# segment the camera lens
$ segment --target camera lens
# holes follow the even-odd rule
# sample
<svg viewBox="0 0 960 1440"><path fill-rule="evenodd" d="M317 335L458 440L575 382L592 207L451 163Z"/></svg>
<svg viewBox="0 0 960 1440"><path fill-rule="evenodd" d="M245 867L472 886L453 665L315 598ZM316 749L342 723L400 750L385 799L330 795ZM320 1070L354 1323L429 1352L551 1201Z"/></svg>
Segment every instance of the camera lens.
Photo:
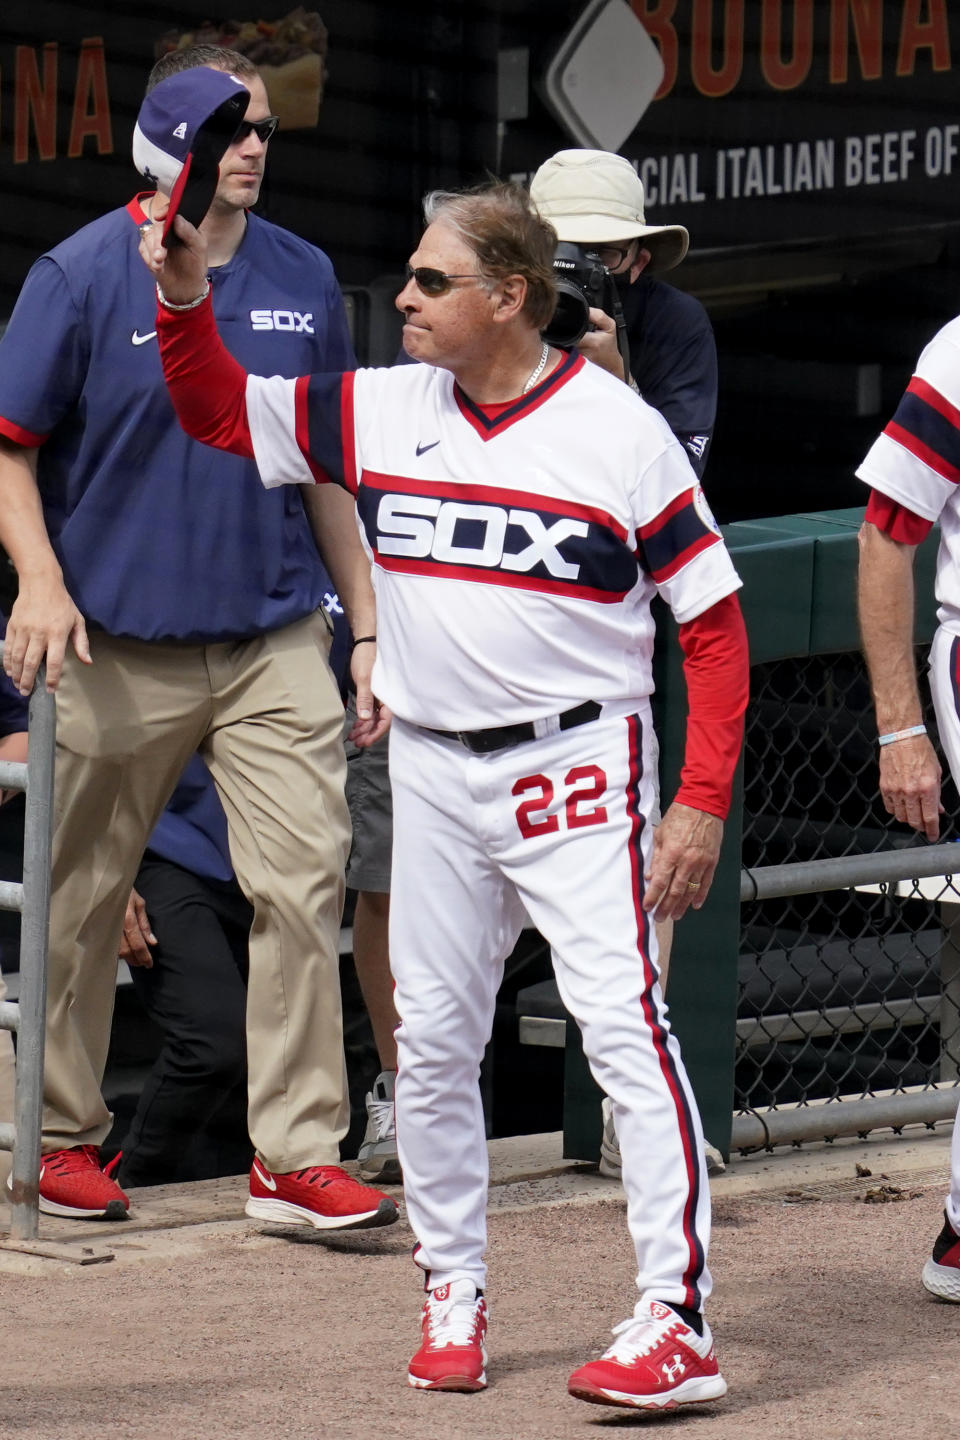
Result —
<svg viewBox="0 0 960 1440"><path fill-rule="evenodd" d="M588 303L582 291L571 281L558 277L556 282L557 302L554 313L548 325L541 334L545 342L559 347L568 348L576 345L586 332L589 324Z"/></svg>

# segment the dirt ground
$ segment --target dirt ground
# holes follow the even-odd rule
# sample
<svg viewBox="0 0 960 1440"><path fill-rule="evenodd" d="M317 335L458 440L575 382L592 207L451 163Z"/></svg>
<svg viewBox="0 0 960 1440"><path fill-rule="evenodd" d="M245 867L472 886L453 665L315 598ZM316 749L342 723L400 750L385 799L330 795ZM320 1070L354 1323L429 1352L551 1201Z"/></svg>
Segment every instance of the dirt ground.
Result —
<svg viewBox="0 0 960 1440"><path fill-rule="evenodd" d="M566 1374L607 1345L609 1328L633 1309L632 1276L622 1194L618 1184L560 1165L510 1178L495 1193L490 1219L490 1389L478 1395L423 1394L407 1388L404 1368L418 1341L419 1285L409 1256L413 1238L404 1220L389 1229L316 1239L264 1233L237 1218L244 1182L229 1182L204 1224L202 1203L188 1222L180 1211L165 1229L162 1192L143 1192L147 1229L133 1221L105 1232L82 1222L61 1222L56 1236L114 1249L115 1261L86 1267L3 1254L3 1370L0 1433L5 1440L167 1440L273 1440L328 1436L351 1440L520 1440L563 1440L646 1426L703 1440L846 1440L861 1435L877 1440L945 1440L956 1435L960 1368L960 1307L937 1302L920 1287L919 1271L940 1224L948 1161L945 1135L917 1155L893 1143L806 1154L803 1172L773 1163L716 1179L712 1265L717 1285L709 1312L730 1394L720 1403L652 1419L567 1398ZM905 1198L894 1203L866 1204L863 1197L884 1172ZM855 1178L856 1159L870 1161L874 1179Z"/></svg>

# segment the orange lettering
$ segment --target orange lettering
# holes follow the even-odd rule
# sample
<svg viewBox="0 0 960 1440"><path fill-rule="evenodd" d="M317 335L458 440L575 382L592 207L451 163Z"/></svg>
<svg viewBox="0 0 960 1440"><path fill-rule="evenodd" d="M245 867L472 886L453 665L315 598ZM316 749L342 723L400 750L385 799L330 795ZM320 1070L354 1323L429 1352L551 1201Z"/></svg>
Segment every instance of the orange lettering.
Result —
<svg viewBox="0 0 960 1440"><path fill-rule="evenodd" d="M676 30L671 21L677 7L677 0L631 0L631 7L640 22L658 45L664 66L664 76L653 98L658 99L668 94L676 82L678 66L678 39Z"/></svg>
<svg viewBox="0 0 960 1440"><path fill-rule="evenodd" d="M914 74L916 54L919 49L929 49L931 53L931 63L933 71L945 71L951 68L948 19L946 9L946 0L926 0L929 5L929 19L924 21L920 18L925 0L905 0L896 70L897 76Z"/></svg>
<svg viewBox="0 0 960 1440"><path fill-rule="evenodd" d="M103 40L98 37L82 39L78 62L72 118L67 153L69 157L75 158L81 155L85 138L91 136L97 140L97 153L111 153L113 148Z"/></svg>
<svg viewBox="0 0 960 1440"><path fill-rule="evenodd" d="M43 48L43 82L41 86L35 52L30 46L17 46L15 54L14 113L14 163L26 163L29 156L29 139L30 117L32 113L36 135L38 155L41 160L54 160L56 152L57 88L57 42L47 42Z"/></svg>
<svg viewBox="0 0 960 1440"><path fill-rule="evenodd" d="M830 59L829 79L831 83L846 83L848 78L849 26L852 19L860 65L860 76L866 80L880 79L882 71L882 52L884 0L831 0Z"/></svg>
<svg viewBox="0 0 960 1440"><path fill-rule="evenodd" d="M691 73L694 85L703 95L714 98L727 94L737 85L742 71L744 30L744 0L724 0L724 26L723 58L719 68L715 68L713 62L713 0L694 0L691 40Z"/></svg>
<svg viewBox="0 0 960 1440"><path fill-rule="evenodd" d="M793 89L803 83L810 71L813 52L813 0L794 0L793 15L792 56L788 62L782 58L782 9L780 0L763 0L761 36L761 68L764 77L772 88L779 90Z"/></svg>

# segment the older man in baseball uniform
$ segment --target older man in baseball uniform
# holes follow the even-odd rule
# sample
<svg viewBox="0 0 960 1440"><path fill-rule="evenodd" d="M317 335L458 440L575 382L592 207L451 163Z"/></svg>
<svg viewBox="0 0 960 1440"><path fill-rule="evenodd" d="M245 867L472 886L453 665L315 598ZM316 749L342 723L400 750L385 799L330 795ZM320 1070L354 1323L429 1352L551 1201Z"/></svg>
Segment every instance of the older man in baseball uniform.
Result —
<svg viewBox="0 0 960 1440"><path fill-rule="evenodd" d="M178 218L181 247L169 254L148 239L142 249L158 278L160 338L168 382L183 425L198 439L256 457L265 485L337 479L355 494L362 536L373 561L379 611L374 690L394 716L390 760L396 836L390 944L400 1018L397 1135L418 1262L426 1275L421 1346L409 1365L408 1382L420 1389L478 1390L485 1386L487 1157L478 1075L503 966L527 912L550 942L562 999L579 1024L592 1070L616 1107L640 1297L604 1356L574 1372L570 1393L598 1403L657 1409L718 1398L726 1392L702 1309L712 1286L707 1261L709 1202L696 1104L662 1005L652 915L678 917L704 900L714 874L742 730L748 673L737 576L684 454L664 420L618 380L539 338L553 308L554 233L516 187L495 185L471 193L428 196L425 228L399 298L406 350L425 364L289 381L248 376L222 347L204 291L203 241ZM679 792L653 836L658 784L649 704L654 627L649 603L661 592L679 621L690 699L686 764Z"/></svg>

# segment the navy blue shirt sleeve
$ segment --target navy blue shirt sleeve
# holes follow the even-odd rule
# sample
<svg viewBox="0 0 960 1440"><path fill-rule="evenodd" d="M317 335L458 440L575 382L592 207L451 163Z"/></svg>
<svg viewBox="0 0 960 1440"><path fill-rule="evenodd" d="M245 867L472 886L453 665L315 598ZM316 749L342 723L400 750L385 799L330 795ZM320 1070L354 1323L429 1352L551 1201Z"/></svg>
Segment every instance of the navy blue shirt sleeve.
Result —
<svg viewBox="0 0 960 1440"><path fill-rule="evenodd" d="M643 275L621 295L629 338L631 371L644 400L659 410L683 446L698 477L703 475L716 415L718 385L716 348L710 319L699 301L663 282Z"/></svg>
<svg viewBox="0 0 960 1440"><path fill-rule="evenodd" d="M33 445L40 444L75 403L83 388L87 363L87 352L77 308L62 270L51 258L42 256L29 271L0 346L0 431L20 444Z"/></svg>

